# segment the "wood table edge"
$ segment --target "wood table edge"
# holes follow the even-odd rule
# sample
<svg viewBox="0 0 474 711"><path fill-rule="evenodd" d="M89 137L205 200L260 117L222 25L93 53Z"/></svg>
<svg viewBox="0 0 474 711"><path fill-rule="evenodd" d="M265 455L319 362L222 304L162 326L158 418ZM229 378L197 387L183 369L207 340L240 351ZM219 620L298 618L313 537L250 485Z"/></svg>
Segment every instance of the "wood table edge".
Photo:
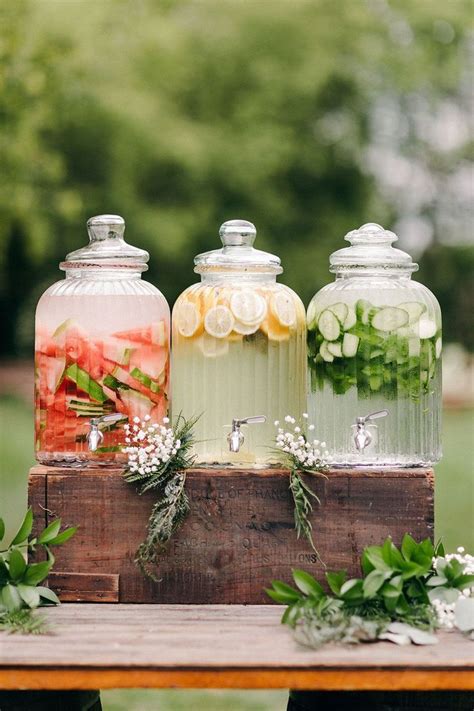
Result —
<svg viewBox="0 0 474 711"><path fill-rule="evenodd" d="M306 668L282 668L277 669L259 668L246 669L229 667L219 669L173 668L73 667L65 668L39 666L5 667L0 668L0 690L73 690L129 688L234 689L285 689L335 691L474 691L474 669L421 668L417 669L383 668L343 668L310 669Z"/></svg>

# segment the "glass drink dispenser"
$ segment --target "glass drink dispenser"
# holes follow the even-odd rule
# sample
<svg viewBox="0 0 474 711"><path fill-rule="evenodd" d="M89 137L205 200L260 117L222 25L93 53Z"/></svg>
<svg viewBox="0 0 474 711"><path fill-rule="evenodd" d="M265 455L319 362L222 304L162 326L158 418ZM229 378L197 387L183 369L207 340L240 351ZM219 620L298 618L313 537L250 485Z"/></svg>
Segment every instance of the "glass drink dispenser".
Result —
<svg viewBox="0 0 474 711"><path fill-rule="evenodd" d="M59 267L66 272L66 278L53 284L40 298L36 313L35 372L35 441L36 455L39 462L52 465L80 466L115 465L125 457L120 451L124 443L123 424L137 417L150 416L153 421L161 421L168 411L169 347L169 306L159 290L141 279L141 273L147 269L148 253L126 243L123 238L125 226L123 218L115 215L101 215L90 219L87 224L90 244L69 254Z"/></svg>
<svg viewBox="0 0 474 711"><path fill-rule="evenodd" d="M438 301L425 286L412 280L410 275L419 268L406 253L391 247L397 236L376 224L367 224L345 236L352 246L333 253L330 258L330 270L336 274L336 280L316 293L308 308L309 413L315 423L318 436L325 440L335 463L344 466L427 466L440 460L441 388L441 315Z"/></svg>
<svg viewBox="0 0 474 711"><path fill-rule="evenodd" d="M301 301L293 291L275 280L282 271L279 258L253 248L256 232L254 225L242 220L233 220L223 224L219 232L224 247L195 257L195 272L201 275L201 282L191 286L178 298L173 311L173 361L172 366L173 412L175 416L181 411L186 418L200 416L195 429L197 462L210 465L262 466L271 461L275 430L274 421L282 419L288 414L300 415L305 408L306 346L305 312Z"/></svg>

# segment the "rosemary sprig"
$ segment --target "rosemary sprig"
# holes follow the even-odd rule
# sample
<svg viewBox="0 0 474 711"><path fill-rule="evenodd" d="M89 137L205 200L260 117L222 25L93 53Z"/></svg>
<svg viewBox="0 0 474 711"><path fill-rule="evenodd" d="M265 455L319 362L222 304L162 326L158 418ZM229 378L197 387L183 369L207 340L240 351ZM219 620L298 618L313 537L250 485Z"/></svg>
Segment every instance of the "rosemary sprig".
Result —
<svg viewBox="0 0 474 711"><path fill-rule="evenodd" d="M309 516L313 508L311 501L311 497L315 499L320 505L320 500L316 494L304 481L299 470L293 469L290 473L289 486L292 496L294 504L294 518L296 534L298 539L302 536L306 538L321 562L322 561L313 541L312 532L312 525Z"/></svg>
<svg viewBox="0 0 474 711"><path fill-rule="evenodd" d="M304 413L299 423L290 415L285 416L285 423L296 426L286 432L276 420L277 433L273 450L277 460L282 466L290 470L289 487L294 502L294 521L297 538L305 537L321 563L325 565L314 543L310 516L313 509L312 498L320 505L320 500L308 483L304 480L303 475L317 475L326 477L325 472L328 468L329 453L325 448L327 443L311 438L314 430L314 425L308 423L308 414Z"/></svg>
<svg viewBox="0 0 474 711"><path fill-rule="evenodd" d="M129 469L123 474L126 482L138 484L138 493L141 495L149 491L156 491L158 496L148 520L146 537L137 549L135 561L142 573L158 583L159 579L154 571L160 556L172 536L181 526L189 511L189 501L185 490L186 476L186 469L192 466L194 461L191 451L194 442L193 429L198 418L186 419L179 414L174 428L152 425L144 421L137 433L129 428L131 446L124 448L129 456ZM150 452L145 451L151 447Z"/></svg>

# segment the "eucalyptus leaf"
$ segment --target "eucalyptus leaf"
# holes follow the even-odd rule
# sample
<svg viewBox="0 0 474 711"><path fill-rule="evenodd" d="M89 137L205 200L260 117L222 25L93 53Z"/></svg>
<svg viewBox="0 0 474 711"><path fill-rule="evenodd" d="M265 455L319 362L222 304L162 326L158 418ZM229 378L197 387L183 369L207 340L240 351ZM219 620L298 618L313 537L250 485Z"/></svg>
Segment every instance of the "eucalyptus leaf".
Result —
<svg viewBox="0 0 474 711"><path fill-rule="evenodd" d="M438 643L438 638L435 636L425 631L408 624L400 622L392 622L387 629L388 632L401 635L406 635L414 644L421 645L430 645Z"/></svg>
<svg viewBox="0 0 474 711"><path fill-rule="evenodd" d="M442 587L437 587L429 590L428 595L430 601L437 599L449 604L456 602L460 594L458 590L454 588Z"/></svg>
<svg viewBox="0 0 474 711"><path fill-rule="evenodd" d="M474 597L468 597L460 596L455 605L455 617L456 625L460 631L468 633L474 630Z"/></svg>

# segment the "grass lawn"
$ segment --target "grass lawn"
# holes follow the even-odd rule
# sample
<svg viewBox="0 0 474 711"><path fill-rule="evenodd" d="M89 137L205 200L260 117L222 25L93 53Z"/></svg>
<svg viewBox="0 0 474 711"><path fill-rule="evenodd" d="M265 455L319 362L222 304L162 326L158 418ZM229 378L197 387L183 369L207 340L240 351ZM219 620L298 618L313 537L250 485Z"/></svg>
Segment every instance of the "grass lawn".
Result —
<svg viewBox="0 0 474 711"><path fill-rule="evenodd" d="M474 411L451 412L447 411L444 417L444 459L436 469L436 537L442 537L447 550L454 550L457 545L464 545L470 552L474 552L474 530L472 526L474 514L473 480L474 468L473 455ZM198 691L178 691L119 690L103 692L102 696L104 711L285 711L287 692L260 691L256 692ZM32 417L30 409L21 399L2 397L0 401L0 420L2 424L0 435L0 514L6 521L8 530L11 534L20 521L26 501L26 485L28 468L33 462L33 448Z"/></svg>

